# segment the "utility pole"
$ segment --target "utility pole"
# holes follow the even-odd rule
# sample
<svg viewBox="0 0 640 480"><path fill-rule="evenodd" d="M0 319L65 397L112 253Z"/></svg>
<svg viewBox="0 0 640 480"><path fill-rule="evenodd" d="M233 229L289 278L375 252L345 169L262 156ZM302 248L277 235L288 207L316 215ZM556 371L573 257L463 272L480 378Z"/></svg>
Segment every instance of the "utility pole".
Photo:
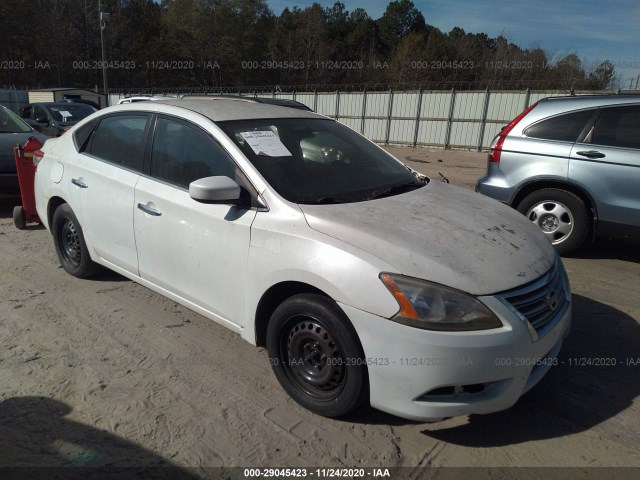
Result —
<svg viewBox="0 0 640 480"><path fill-rule="evenodd" d="M102 12L101 5L101 0L98 0L99 9L100 31L101 40L102 60L103 82L103 86L105 97L106 102L106 106L109 106L109 96L107 78L107 67L105 59L104 31L104 30L110 19L110 13Z"/></svg>

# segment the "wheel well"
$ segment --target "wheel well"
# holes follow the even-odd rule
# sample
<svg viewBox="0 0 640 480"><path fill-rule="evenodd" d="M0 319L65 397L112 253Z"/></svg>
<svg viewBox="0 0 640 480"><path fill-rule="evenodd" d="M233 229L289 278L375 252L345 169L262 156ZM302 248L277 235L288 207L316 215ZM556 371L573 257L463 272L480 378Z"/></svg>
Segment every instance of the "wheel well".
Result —
<svg viewBox="0 0 640 480"><path fill-rule="evenodd" d="M547 188L555 188L567 191L576 195L581 199L592 213L594 224L597 219L597 210L594 202L590 195L583 189L573 184L559 181L539 181L525 185L512 200L511 206L516 209L523 199L530 194L536 191Z"/></svg>
<svg viewBox="0 0 640 480"><path fill-rule="evenodd" d="M305 283L292 281L287 281L272 286L264 293L259 302L256 312L255 324L256 346L266 347L266 335L268 323L273 313L278 306L287 299L295 295L305 293L312 293L329 297L328 295L317 288Z"/></svg>
<svg viewBox="0 0 640 480"><path fill-rule="evenodd" d="M63 204L67 202L60 197L54 196L49 201L47 212L47 219L50 230L51 228L51 223L55 212L58 207Z"/></svg>

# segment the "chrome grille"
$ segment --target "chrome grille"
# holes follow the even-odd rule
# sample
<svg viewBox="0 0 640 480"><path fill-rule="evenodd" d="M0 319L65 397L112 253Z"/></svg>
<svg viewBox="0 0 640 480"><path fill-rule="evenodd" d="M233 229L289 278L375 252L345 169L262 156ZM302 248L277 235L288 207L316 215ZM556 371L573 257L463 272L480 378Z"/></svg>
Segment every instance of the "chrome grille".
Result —
<svg viewBox="0 0 640 480"><path fill-rule="evenodd" d="M533 328L538 332L542 330L565 310L567 301L562 263L558 259L552 268L541 278L525 286L504 293L498 296L509 304L530 322Z"/></svg>

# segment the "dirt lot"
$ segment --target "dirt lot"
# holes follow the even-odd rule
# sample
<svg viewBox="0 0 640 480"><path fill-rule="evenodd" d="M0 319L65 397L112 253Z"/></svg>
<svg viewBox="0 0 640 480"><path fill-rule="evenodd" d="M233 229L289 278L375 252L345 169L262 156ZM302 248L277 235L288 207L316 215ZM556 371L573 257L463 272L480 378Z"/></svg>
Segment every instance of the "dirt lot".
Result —
<svg viewBox="0 0 640 480"><path fill-rule="evenodd" d="M543 466L607 467L640 466L640 272L640 242L603 239L577 257L565 259L574 292L574 325L562 353L561 364L509 411L491 415L457 418L434 424L410 422L366 408L346 419L330 420L310 414L287 397L271 373L265 351L251 346L230 331L118 275L109 272L91 280L78 280L66 274L59 266L49 234L42 227L19 232L12 224L10 204L3 205L0 215L0 467L26 465L174 465L191 468L189 474L206 475L205 466L322 466L326 467ZM471 188L485 168L485 154L423 149L389 148L397 156L428 175L444 174L455 184ZM622 470L598 469L598 478L616 478ZM526 478L548 478L548 471L530 470ZM616 366L601 366L594 363L612 363Z"/></svg>

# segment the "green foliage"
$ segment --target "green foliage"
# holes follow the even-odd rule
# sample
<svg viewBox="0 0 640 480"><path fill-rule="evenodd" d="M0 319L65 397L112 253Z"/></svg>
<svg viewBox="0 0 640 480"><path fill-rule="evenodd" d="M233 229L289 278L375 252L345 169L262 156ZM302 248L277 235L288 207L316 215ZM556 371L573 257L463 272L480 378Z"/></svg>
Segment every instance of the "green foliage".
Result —
<svg viewBox="0 0 640 480"><path fill-rule="evenodd" d="M273 13L265 0L102 0L102 10L112 15L104 31L109 87L113 89L160 88L239 88L254 85L342 88L398 88L421 85L427 88L580 88L603 89L615 84L614 64L605 60L590 72L574 53L559 58L536 47L524 49L502 36L491 38L483 33L469 33L458 27L446 33L426 23L423 15L410 0L392 0L380 19L372 19L362 7L349 12L342 1L326 8L317 3L303 9L296 7ZM0 0L0 61L19 62L20 68L0 69L0 84L32 88L57 86L93 88L102 86L100 28L97 0ZM24 19L39 19L26 24Z"/></svg>

